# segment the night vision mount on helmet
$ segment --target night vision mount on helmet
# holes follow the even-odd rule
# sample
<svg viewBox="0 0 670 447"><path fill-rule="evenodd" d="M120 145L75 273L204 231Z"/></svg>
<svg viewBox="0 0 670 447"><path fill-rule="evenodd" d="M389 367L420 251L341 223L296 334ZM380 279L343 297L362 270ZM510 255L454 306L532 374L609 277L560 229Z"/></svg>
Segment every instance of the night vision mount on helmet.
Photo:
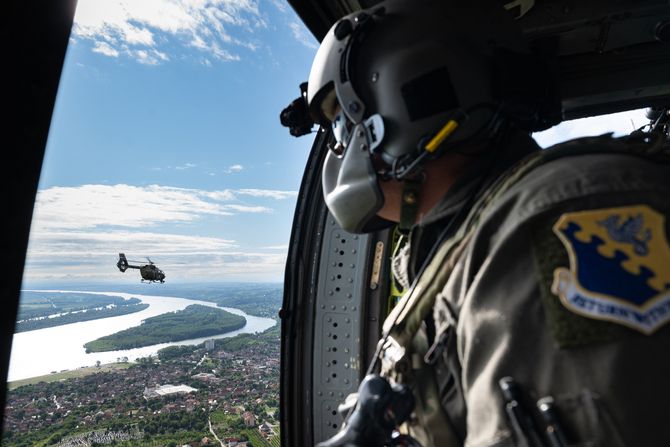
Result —
<svg viewBox="0 0 670 447"><path fill-rule="evenodd" d="M329 209L341 226L351 232L368 232L385 201L377 181L393 179L410 183L419 179L423 163L445 153L484 145L508 124L529 132L545 129L560 121L560 103L545 65L531 51L511 15L501 5L483 1L451 2L440 0L405 1L387 0L372 8L346 16L335 23L323 40L314 60L307 85L298 101L315 123L332 128L333 141L324 164L323 177L324 196Z"/></svg>

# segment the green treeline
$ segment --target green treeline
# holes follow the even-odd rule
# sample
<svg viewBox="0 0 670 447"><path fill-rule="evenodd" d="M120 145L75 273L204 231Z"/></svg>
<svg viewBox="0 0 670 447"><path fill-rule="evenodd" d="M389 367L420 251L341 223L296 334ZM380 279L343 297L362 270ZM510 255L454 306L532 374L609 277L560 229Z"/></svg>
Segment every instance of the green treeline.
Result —
<svg viewBox="0 0 670 447"><path fill-rule="evenodd" d="M239 309L251 315L272 318L276 318L283 301L283 284L277 284L208 284L167 284L161 285L161 296L186 297L215 303L220 307L229 307ZM133 286L125 286L124 291L136 293L146 293L146 285L139 285Z"/></svg>
<svg viewBox="0 0 670 447"><path fill-rule="evenodd" d="M260 346L265 345L269 342L278 341L280 338L280 325L276 323L276 325L259 334L251 334L247 333L238 335L234 337L217 339L215 341L215 345L217 349L234 352L248 349L254 346Z"/></svg>
<svg viewBox="0 0 670 447"><path fill-rule="evenodd" d="M225 338L220 338L215 340L215 348L231 352L246 350L254 346L262 346L274 343L279 343L280 339L280 327L278 324L260 333L251 334L247 333L239 334L233 337ZM204 347L204 343L197 345L175 345L166 347L158 350L158 358L162 361L167 361L181 358L190 355L195 351Z"/></svg>
<svg viewBox="0 0 670 447"><path fill-rule="evenodd" d="M129 304L127 305L118 305L110 308L90 309L82 312L62 314L56 317L27 320L16 322L15 333L34 330L74 323L124 315L141 311L146 309L150 306L147 304Z"/></svg>
<svg viewBox="0 0 670 447"><path fill-rule="evenodd" d="M180 311L169 313L146 319L140 326L127 329L108 336L103 337L85 344L86 352L97 352L130 349L162 343L178 341L221 334L242 328L246 323L246 319L217 308L200 305L191 305Z"/></svg>
<svg viewBox="0 0 670 447"><path fill-rule="evenodd" d="M52 292L22 291L20 299L18 312L17 321L46 317L54 315L91 309L94 309L111 306L121 306L141 303L138 298L131 298L127 300L119 296L105 295L99 295L71 292L62 293Z"/></svg>

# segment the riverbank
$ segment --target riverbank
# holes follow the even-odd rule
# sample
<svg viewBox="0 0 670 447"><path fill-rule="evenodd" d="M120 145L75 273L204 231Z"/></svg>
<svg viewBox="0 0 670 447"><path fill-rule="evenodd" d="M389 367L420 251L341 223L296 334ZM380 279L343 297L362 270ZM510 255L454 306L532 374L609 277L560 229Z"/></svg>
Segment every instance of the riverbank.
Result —
<svg viewBox="0 0 670 447"><path fill-rule="evenodd" d="M111 372L126 369L130 367L133 364L129 362L118 362L96 366L83 367L73 370L66 370L55 373L10 382L6 383L9 390L13 390L26 385L36 384L42 382L50 383L74 378L87 376L93 374L103 372Z"/></svg>
<svg viewBox="0 0 670 447"><path fill-rule="evenodd" d="M76 291L83 294L119 296L126 299L134 297L151 306L147 310L127 315L76 323L14 334L8 380L15 381L46 375L51 371L75 370L82 366L94 366L98 361L102 364L114 363L118 358L127 357L129 361L155 355L159 349L174 345L197 345L211 339L232 337L238 334L262 332L275 325L277 320L249 315L239 309L224 307L218 307L215 303L202 301L197 299L149 295L110 291L100 292ZM247 323L243 328L220 335L160 344L133 349L86 354L83 345L91 341L136 326L140 326L142 321L155 316L184 309L190 304L197 304L219 309L244 317ZM73 291L48 290L40 290L44 292L71 293Z"/></svg>

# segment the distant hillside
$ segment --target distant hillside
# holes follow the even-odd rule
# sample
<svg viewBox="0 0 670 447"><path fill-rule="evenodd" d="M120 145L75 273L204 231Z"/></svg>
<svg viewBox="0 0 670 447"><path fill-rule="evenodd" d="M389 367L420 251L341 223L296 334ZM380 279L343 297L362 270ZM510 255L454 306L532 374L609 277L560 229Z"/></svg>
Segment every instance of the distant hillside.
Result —
<svg viewBox="0 0 670 447"><path fill-rule="evenodd" d="M279 310L282 304L283 294L283 284L252 283L248 284L236 283L232 284L166 284L149 292L144 289L144 293L189 298L213 302L220 307L230 307L239 309L251 315L277 319Z"/></svg>
<svg viewBox="0 0 670 447"><path fill-rule="evenodd" d="M127 329L84 344L87 352L98 352L130 349L162 343L178 341L221 334L242 328L246 323L246 318L232 314L221 309L199 305L191 305L180 311L163 314L147 319L139 326Z"/></svg>
<svg viewBox="0 0 670 447"><path fill-rule="evenodd" d="M103 292L112 290L130 293L178 297L214 302L220 307L231 307L239 309L251 315L277 319L279 310L282 304L283 294L283 284L279 283L200 283L174 284L169 282L164 284L148 284L126 285L119 287L107 284L74 285L50 287L71 290L99 291ZM40 285L45 288L49 285Z"/></svg>

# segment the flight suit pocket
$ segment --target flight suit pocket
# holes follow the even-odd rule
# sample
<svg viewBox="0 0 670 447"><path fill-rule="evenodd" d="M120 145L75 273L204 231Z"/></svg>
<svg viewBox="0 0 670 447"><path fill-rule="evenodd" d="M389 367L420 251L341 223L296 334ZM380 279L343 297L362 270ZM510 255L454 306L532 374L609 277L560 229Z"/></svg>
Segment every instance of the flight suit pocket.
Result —
<svg viewBox="0 0 670 447"><path fill-rule="evenodd" d="M611 415L602 399L596 394L586 389L577 394L557 396L555 400L561 421L565 428L570 447L622 447L626 445Z"/></svg>
<svg viewBox="0 0 670 447"><path fill-rule="evenodd" d="M457 339L456 332L457 318L456 314L442 294L438 294L435 301L433 315L436 325L436 339L431 348L432 359L426 358L427 362L433 365L439 393L440 404L449 416L456 434L462 442L466 436L466 408L461 380L462 368L457 353Z"/></svg>

